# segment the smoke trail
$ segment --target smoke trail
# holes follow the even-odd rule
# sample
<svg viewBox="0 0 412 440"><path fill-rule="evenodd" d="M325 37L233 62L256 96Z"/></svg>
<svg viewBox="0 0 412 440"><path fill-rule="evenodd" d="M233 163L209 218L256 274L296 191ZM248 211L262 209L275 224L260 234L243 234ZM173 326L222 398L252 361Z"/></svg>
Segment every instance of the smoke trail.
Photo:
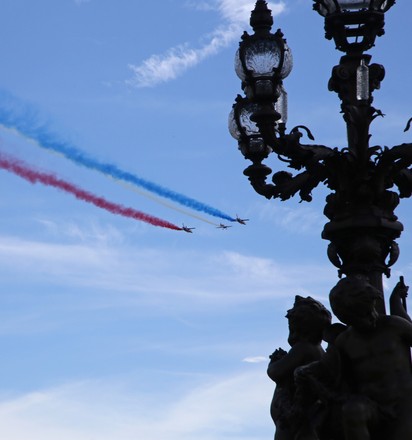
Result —
<svg viewBox="0 0 412 440"><path fill-rule="evenodd" d="M142 188L148 191L200 212L229 221L236 221L233 217L215 208L189 197L161 186L157 184L141 178L136 175L121 169L113 164L102 162L90 156L67 142L58 139L44 127L34 122L33 111L26 111L26 116L20 116L16 113L23 113L21 112L12 112L4 107L0 107L0 124L7 128L13 129L25 137L35 140L41 147L54 152L60 153L70 160L81 166L98 171L104 174ZM15 104L17 101L6 94L5 98ZM0 96L5 94L0 91Z"/></svg>
<svg viewBox="0 0 412 440"><path fill-rule="evenodd" d="M177 207L177 206L167 202L162 199L151 193L141 189L129 183L113 178L114 182L123 186L135 192L159 203L169 208L186 215L217 227L219 225L207 219L202 216L195 214L184 209Z"/></svg>
<svg viewBox="0 0 412 440"><path fill-rule="evenodd" d="M98 207L106 210L114 214L119 215L148 223L152 225L175 230L181 230L183 229L169 222L130 208L108 201L101 197L97 196L78 187L51 174L42 173L31 168L14 158L7 157L0 152L0 168L13 173L34 184L39 182L45 185L54 187L60 189L73 195L77 198L86 202L93 204Z"/></svg>

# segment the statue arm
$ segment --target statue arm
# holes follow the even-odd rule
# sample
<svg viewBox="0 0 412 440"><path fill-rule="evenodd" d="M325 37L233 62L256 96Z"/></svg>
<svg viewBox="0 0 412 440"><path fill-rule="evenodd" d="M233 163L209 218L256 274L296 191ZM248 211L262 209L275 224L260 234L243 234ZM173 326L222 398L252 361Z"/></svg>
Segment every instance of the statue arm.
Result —
<svg viewBox="0 0 412 440"><path fill-rule="evenodd" d="M404 283L403 277L400 277L400 281L396 285L390 297L390 311L391 315L399 316L411 322L412 321L406 310L406 299L408 292L409 286L406 286Z"/></svg>
<svg viewBox="0 0 412 440"><path fill-rule="evenodd" d="M396 332L400 335L403 341L411 347L412 347L412 322L408 320L402 318L398 316L389 316L391 317L386 317L391 320L392 324L396 328Z"/></svg>
<svg viewBox="0 0 412 440"><path fill-rule="evenodd" d="M294 370L298 367L304 364L306 350L300 344L295 344L288 353L281 358L277 360L272 360L269 364L267 372L268 376L275 382L277 383L293 375Z"/></svg>

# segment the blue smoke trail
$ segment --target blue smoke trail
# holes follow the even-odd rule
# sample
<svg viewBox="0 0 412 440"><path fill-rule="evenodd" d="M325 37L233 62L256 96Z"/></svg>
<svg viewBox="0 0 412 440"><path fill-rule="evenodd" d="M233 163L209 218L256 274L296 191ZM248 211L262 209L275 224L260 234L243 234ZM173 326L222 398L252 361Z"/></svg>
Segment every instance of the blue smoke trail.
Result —
<svg viewBox="0 0 412 440"><path fill-rule="evenodd" d="M73 162L84 167L98 171L104 174L142 188L160 196L172 200L177 203L197 211L206 213L212 216L235 222L234 218L217 209L187 196L168 189L123 170L113 164L102 162L88 155L69 143L58 139L43 125L36 124L36 112L30 109L8 93L0 90L0 124L7 128L15 130L24 136L37 142L41 147L54 152L60 153ZM14 111L8 107L21 107ZM6 103L10 104L7 106L3 105Z"/></svg>

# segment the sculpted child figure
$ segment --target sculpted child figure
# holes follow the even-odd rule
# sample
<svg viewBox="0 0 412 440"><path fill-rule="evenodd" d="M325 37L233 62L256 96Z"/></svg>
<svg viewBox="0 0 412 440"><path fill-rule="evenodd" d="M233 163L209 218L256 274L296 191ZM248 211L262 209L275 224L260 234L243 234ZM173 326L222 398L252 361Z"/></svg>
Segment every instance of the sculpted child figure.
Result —
<svg viewBox="0 0 412 440"><path fill-rule="evenodd" d="M341 409L344 435L346 440L412 440L412 379L410 349L412 345L412 325L406 313L404 317L380 315L376 312L375 304L380 295L377 289L370 284L366 278L359 276L351 276L339 281L330 294L330 303L333 311L337 318L349 327L336 338L335 345L340 357L342 380L345 384L346 392ZM391 299L391 308L402 296L406 296L407 287L398 282Z"/></svg>
<svg viewBox="0 0 412 440"><path fill-rule="evenodd" d="M286 316L289 324L289 335L288 342L291 347L289 353L279 348L270 357L270 361L267 372L270 378L277 383L271 406L271 415L276 427L275 440L297 440L310 437L308 421L302 419L301 404L297 395L294 379L294 373L300 367L319 360L324 353L321 344L323 330L331 324L331 314L321 303L309 297L296 296L293 308L288 311Z"/></svg>

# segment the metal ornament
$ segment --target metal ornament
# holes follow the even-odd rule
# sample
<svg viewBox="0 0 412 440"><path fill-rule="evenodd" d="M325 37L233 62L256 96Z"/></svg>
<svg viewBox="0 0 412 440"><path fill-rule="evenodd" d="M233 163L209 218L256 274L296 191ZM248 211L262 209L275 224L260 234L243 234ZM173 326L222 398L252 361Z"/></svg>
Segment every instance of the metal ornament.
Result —
<svg viewBox="0 0 412 440"><path fill-rule="evenodd" d="M242 81L243 97L238 94L229 119L230 131L235 138L244 157L252 162L244 171L255 191L266 198L286 200L297 195L304 201L312 201L312 190L322 182L329 190L324 211L328 220L322 232L322 238L329 241L327 255L341 279L330 293L331 309L342 324L330 324L328 316L316 300L297 297L294 308L288 312L291 351L277 349L271 357L268 373L277 385L271 411L277 427L275 439L290 440L304 439L319 440L411 440L412 382L410 351L412 343L412 322L406 311L407 287L401 279L390 296L390 315L386 311L382 277L390 275L390 269L399 256L398 240L403 229L395 213L400 200L412 196L412 142L389 147L369 146L371 122L384 114L373 106L373 94L385 77L384 66L371 62L371 56L365 52L374 46L376 38L384 34L384 13L393 6L395 0L315 0L314 7L325 19L326 38L334 39L337 49L345 53L334 68L327 87L338 95L347 129L347 144L341 148L333 148L323 145L301 143L303 136L315 140L309 129L301 124L287 131L287 101L283 81L292 68L291 54L280 30L271 34L273 19L265 1L258 0L251 16L254 35L244 34L236 58L236 71ZM264 162L272 152L286 165L287 169L273 173ZM330 345L326 355L320 345L320 337ZM412 124L412 117L406 125L406 132Z"/></svg>

